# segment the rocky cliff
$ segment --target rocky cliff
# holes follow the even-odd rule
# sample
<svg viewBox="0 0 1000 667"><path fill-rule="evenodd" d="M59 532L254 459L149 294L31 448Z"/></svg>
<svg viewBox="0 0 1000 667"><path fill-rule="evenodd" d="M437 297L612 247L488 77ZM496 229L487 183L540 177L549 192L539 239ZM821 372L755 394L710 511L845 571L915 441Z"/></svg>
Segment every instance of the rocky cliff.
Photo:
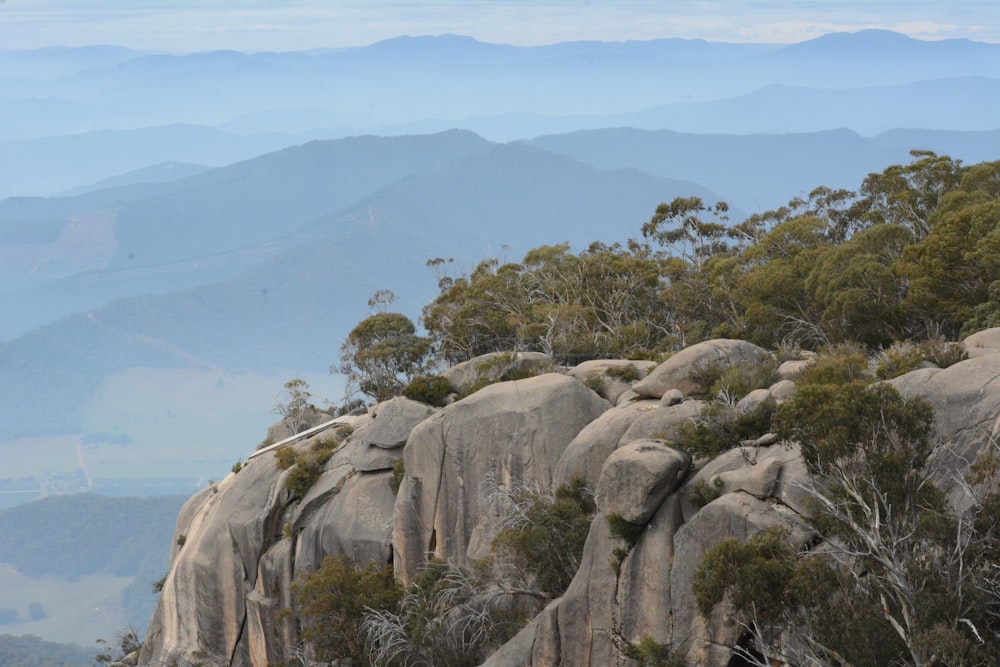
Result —
<svg viewBox="0 0 1000 667"><path fill-rule="evenodd" d="M498 527L493 506L484 500L483 485L532 484L544 493L577 478L596 493L597 507L578 572L569 587L486 662L490 667L563 665L577 667L631 664L624 648L650 638L658 644L685 648L689 665L725 665L730 660L739 630L723 617L698 615L691 586L695 569L705 551L726 538L747 539L773 525L784 526L794 541L808 542L810 506L802 485L807 475L796 447L767 437L709 460L694 460L685 452L664 446L662 438L702 410L700 368L764 359L769 353L743 341L714 340L688 348L658 366L636 361L636 380L611 371L625 362L594 361L575 368L492 385L439 410L400 397L377 405L364 416L348 418L292 446L302 452L324 439L342 439L315 482L299 498L285 486L290 470L278 467L273 451L254 457L237 472L191 498L178 517L170 568L139 664L216 664L237 666L289 664L300 641L295 624L282 610L292 606L292 584L301 573L313 572L327 555L347 555L361 566L392 564L399 580L409 581L431 557L467 567L488 554ZM965 341L971 358L944 369L921 368L891 381L905 395L924 397L936 412L935 455L944 462L939 483L959 503L951 474L976 460L1000 430L1000 328L976 334ZM743 398L744 404L787 400L802 363L788 362L781 367L782 381ZM644 527L631 545L612 534L607 517L613 515ZM698 488L708 482L718 493L707 504L691 502ZM396 494L388 483L401 459L406 471Z"/></svg>

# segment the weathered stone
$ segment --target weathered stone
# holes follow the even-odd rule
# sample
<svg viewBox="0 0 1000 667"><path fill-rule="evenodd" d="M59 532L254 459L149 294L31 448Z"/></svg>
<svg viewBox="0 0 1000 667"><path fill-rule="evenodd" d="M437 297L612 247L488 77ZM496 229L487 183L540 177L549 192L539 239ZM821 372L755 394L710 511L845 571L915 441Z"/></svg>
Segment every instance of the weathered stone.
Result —
<svg viewBox="0 0 1000 667"><path fill-rule="evenodd" d="M289 473L277 467L274 453L266 453L249 461L241 470L195 496L182 510L175 538L175 552L139 664L145 665L169 664L179 656L202 655L234 665L260 667L289 660L283 649L298 642L297 626L279 620L280 611L291 605L290 588L297 572L314 570L326 555L348 554L360 565L388 562L394 498L388 486L389 473L363 474L351 465L352 449L369 446L350 439L334 453L322 475L297 504L284 486ZM328 432L290 446L304 452ZM299 548L293 551L290 535ZM379 450L392 457L393 450Z"/></svg>
<svg viewBox="0 0 1000 667"><path fill-rule="evenodd" d="M528 371L544 372L552 367L552 359L546 354L534 352L496 352L478 356L451 367L442 374L449 382L453 391L461 392L469 388L482 378L491 381L498 381L507 374Z"/></svg>
<svg viewBox="0 0 1000 667"><path fill-rule="evenodd" d="M769 389L755 389L739 400L736 405L737 412L746 413L752 412L768 402L773 402L773 398L770 393Z"/></svg>
<svg viewBox="0 0 1000 667"><path fill-rule="evenodd" d="M532 655L538 635L547 636L555 633L540 631L540 625L551 617L547 608L537 615L510 640L505 643L484 662L482 667L529 667L536 664L540 665L545 664L558 665L558 651L554 661L546 663L537 663L533 661Z"/></svg>
<svg viewBox="0 0 1000 667"><path fill-rule="evenodd" d="M797 511L809 507L806 492L800 487L809 481L797 446L773 445L735 448L722 453L704 464L678 491L685 520L689 520L699 509L690 503L695 489L706 485L719 495L742 491L761 499L772 497L777 498Z"/></svg>
<svg viewBox="0 0 1000 667"><path fill-rule="evenodd" d="M622 394L621 394L615 402L615 406L621 406L634 401L648 400L647 397L642 396L630 389Z"/></svg>
<svg viewBox="0 0 1000 667"><path fill-rule="evenodd" d="M384 405L356 419L355 433L335 451L321 476L298 503L283 486L289 472L276 469L274 455L266 453L188 501L177 518L171 567L140 658L141 665L168 664L173 657L200 654L229 665L259 667L293 660L284 650L299 642L297 625L279 613L291 604L291 582L330 555L347 554L362 564L387 562L391 549L404 580L432 553L463 566L488 552L496 526L492 508L482 503L483 480L502 486L525 482L546 492L578 475L597 488L600 505L646 526L623 560L612 553L625 542L611 537L606 515L598 515L592 523L579 570L568 590L485 663L492 667L629 665L621 647L647 638L675 647L689 648L688 664L728 664L737 632L721 607L706 621L697 614L691 589L693 574L705 551L726 538L747 539L774 524L787 527L792 544L803 544L812 533L801 518L816 510L809 496L809 479L797 447L773 443L773 434L707 462L676 490L656 485L675 476L672 465L657 460L669 448L643 439L665 434L700 413L702 402L689 400L670 406L625 391L614 409L574 379L556 374L494 385L418 423L403 448L386 449L367 439L366 426L386 417ZM934 478L957 508L969 502L957 480L1000 436L1000 355L990 352L944 369L920 369L889 381L905 395L927 399L935 410ZM388 488L389 468L402 454L407 470L398 498ZM708 484L719 496L699 509L690 503L696 484ZM792 395L795 383L785 380L770 387L769 394L783 401ZM975 350L993 350L995 332L971 338ZM382 426L397 433L376 438L382 444L397 442L403 426L389 428L389 419ZM302 452L331 433L325 432L292 447Z"/></svg>
<svg viewBox="0 0 1000 667"><path fill-rule="evenodd" d="M738 364L758 362L771 357L766 350L746 341L727 339L716 339L697 344L682 350L655 368L647 377L633 385L632 389L640 394L660 399L669 390L675 388L687 395L700 395L708 391L710 387L706 386L707 372L713 368L724 368Z"/></svg>
<svg viewBox="0 0 1000 667"><path fill-rule="evenodd" d="M259 564L257 582L253 589L247 596L247 640L250 663L254 665L284 664L291 656L286 653L286 647L294 646L297 639L295 620L282 612L293 605L292 594L293 573L292 562L292 540L284 539L274 544L262 557Z"/></svg>
<svg viewBox="0 0 1000 667"><path fill-rule="evenodd" d="M786 361L780 364L777 369L777 373L780 380L794 380L811 367L815 365L815 359L802 359L800 360L792 360Z"/></svg>
<svg viewBox="0 0 1000 667"><path fill-rule="evenodd" d="M771 386L768 390L771 398L775 401L776 405L780 405L789 400L794 395L796 387L792 380L781 380Z"/></svg>
<svg viewBox="0 0 1000 667"><path fill-rule="evenodd" d="M359 432L360 438L365 444L388 449L400 448L405 444L410 432L415 426L435 412L434 408L425 404L402 397L396 397L378 404L370 413L372 420L368 426Z"/></svg>
<svg viewBox="0 0 1000 667"><path fill-rule="evenodd" d="M331 419L331 415L325 412L315 409L310 409L299 419L299 427L297 432L301 432L320 424ZM283 419L269 426L264 443L266 444L275 443L290 437L295 434L289 427Z"/></svg>
<svg viewBox="0 0 1000 667"><path fill-rule="evenodd" d="M607 458L618 446L623 436L639 416L649 411L658 409L655 402L646 400L629 403L622 406L609 409L583 428L562 453L555 469L553 483L556 487L569 483L575 479L580 479L587 488L595 488L602 468Z"/></svg>
<svg viewBox="0 0 1000 667"><path fill-rule="evenodd" d="M687 400L682 403L667 407L663 406L640 413L620 439L620 445L636 440L651 438L656 439L662 439L669 442L677 436L679 428L685 423L697 418L705 406L705 402L697 400Z"/></svg>
<svg viewBox="0 0 1000 667"><path fill-rule="evenodd" d="M685 398L683 392L677 388L673 388L664 393L660 400L660 404L666 407L676 405L682 402Z"/></svg>
<svg viewBox="0 0 1000 667"><path fill-rule="evenodd" d="M916 371L888 381L906 397L922 397L932 405L935 414L934 451L937 484L948 494L949 501L957 508L965 508L970 501L958 479L965 475L969 466L980 458L1000 435L1000 355L989 354L962 361L945 369ZM986 330L990 336L994 330ZM988 341L993 338L983 336Z"/></svg>
<svg viewBox="0 0 1000 667"><path fill-rule="evenodd" d="M716 478L720 484L722 493L729 493L739 490L750 494L759 499L765 499L773 495L782 464L779 460L771 459L745 468L723 472Z"/></svg>
<svg viewBox="0 0 1000 667"><path fill-rule="evenodd" d="M491 385L445 408L415 428L403 451L406 473L396 501L393 540L397 572L407 581L430 555L466 567L493 538L495 522L488 520L495 511L483 497L485 480L508 487L520 483L536 484L543 492L552 490L553 474L561 454L580 430L611 406L575 379L557 373ZM475 553L470 553L470 545L476 545Z"/></svg>
<svg viewBox="0 0 1000 667"><path fill-rule="evenodd" d="M615 596L616 578L608 560L617 541L611 537L606 519L599 514L592 523L578 572L560 601L557 618L558 642L543 642L543 646L555 644L559 647L560 659L558 663L548 663L568 666L591 667L601 667L614 664L615 649L613 644L614 630L613 616ZM543 663L534 663L541 667Z"/></svg>
<svg viewBox="0 0 1000 667"><path fill-rule="evenodd" d="M359 472L374 472L386 470L391 470L402 457L402 448L388 449L373 445L366 444L362 438L353 438L341 446L340 459L351 466Z"/></svg>
<svg viewBox="0 0 1000 667"><path fill-rule="evenodd" d="M590 383L590 378L596 378L600 386L597 390L599 395L615 404L620 396L627 392L636 381L646 376L649 371L656 367L656 362L641 360L600 359L586 361L570 369L567 374L578 379L586 384ZM636 378L628 380L623 379L622 373L626 371L634 372Z"/></svg>
<svg viewBox="0 0 1000 667"><path fill-rule="evenodd" d="M707 621L698 614L692 586L695 572L705 553L721 541L731 538L746 540L771 526L782 526L789 529L789 543L797 545L805 544L814 532L791 511L780 505L769 504L743 492L737 492L724 495L706 506L677 530L674 542L674 556L670 576L672 628L672 645L689 647L687 658L690 664L726 665L731 657L731 648L737 641L738 628L718 608Z"/></svg>
<svg viewBox="0 0 1000 667"><path fill-rule="evenodd" d="M176 554L162 590L158 612L147 633L147 647L140 658L143 665L165 664L174 653L199 650L213 656L233 656L232 664L250 665L248 641L243 630L247 614L247 594L255 587L260 559L267 546L280 534L280 521L283 510L282 494L277 493L281 472L274 467L273 456L264 455L246 463L240 471L224 479L191 516L183 546Z"/></svg>
<svg viewBox="0 0 1000 667"><path fill-rule="evenodd" d="M609 456L602 470L597 487L596 497L599 510L608 515L618 515L630 522L641 525L646 523L664 500L679 485L690 468L691 458L686 452L667 447L661 441L639 440L624 445Z"/></svg>
<svg viewBox="0 0 1000 667"><path fill-rule="evenodd" d="M615 624L614 617L616 578L608 560L617 541L610 536L606 518L599 516L592 522L578 572L564 595L552 602L510 642L502 647L485 662L483 667L551 667L556 666L602 667L615 664Z"/></svg>
<svg viewBox="0 0 1000 667"><path fill-rule="evenodd" d="M634 646L647 637L661 644L670 644L672 632L672 617L664 611L671 608L670 575L674 560L674 543L676 531L684 523L677 494L668 497L660 506L649 522L640 539L622 563L618 583L616 616L621 624L623 638Z"/></svg>
<svg viewBox="0 0 1000 667"><path fill-rule="evenodd" d="M995 327L977 332L967 337L962 341L970 357L974 357L1000 352L1000 327Z"/></svg>
<svg viewBox="0 0 1000 667"><path fill-rule="evenodd" d="M391 555L392 520L395 497L389 486L389 472L364 474L348 472L342 476L335 470L323 475L336 479L340 487L338 493L332 493L311 512L297 514L292 526L296 536L295 572L306 572L316 570L327 555L348 555L360 568L373 563L382 565L388 562Z"/></svg>

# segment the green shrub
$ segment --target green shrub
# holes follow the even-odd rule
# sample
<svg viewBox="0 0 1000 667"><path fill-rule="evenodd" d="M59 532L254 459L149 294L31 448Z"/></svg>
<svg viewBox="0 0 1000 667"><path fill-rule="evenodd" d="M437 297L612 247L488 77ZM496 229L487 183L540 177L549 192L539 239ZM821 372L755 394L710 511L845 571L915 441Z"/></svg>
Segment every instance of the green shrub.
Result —
<svg viewBox="0 0 1000 667"><path fill-rule="evenodd" d="M293 586L296 612L302 623L302 638L313 644L316 659L327 662L347 658L360 665L368 665L361 625L366 609L379 610L395 610L403 595L403 590L395 580L391 566L379 567L373 564L361 570L346 556L325 558L319 569L303 576Z"/></svg>
<svg viewBox="0 0 1000 667"><path fill-rule="evenodd" d="M603 393L606 389L606 383L604 377L599 373L587 374L583 382L585 386L599 395L603 395Z"/></svg>
<svg viewBox="0 0 1000 667"><path fill-rule="evenodd" d="M895 344L879 353L876 358L877 362L876 375L878 379L883 380L891 379L920 368L924 360L924 355L920 350L907 342Z"/></svg>
<svg viewBox="0 0 1000 667"><path fill-rule="evenodd" d="M580 480L574 480L571 484L562 486L552 498L537 496L519 499L524 508L524 520L499 532L493 543L494 554L510 560L513 565L533 578L538 589L549 598L556 598L565 591L577 570L589 530L594 507L592 496Z"/></svg>
<svg viewBox="0 0 1000 667"><path fill-rule="evenodd" d="M639 380L641 374L638 368L633 363L621 366L610 366L606 367L605 372L608 376L619 380L623 382L633 382Z"/></svg>
<svg viewBox="0 0 1000 667"><path fill-rule="evenodd" d="M628 544L630 548L636 544L641 537L646 526L630 522L619 514L613 513L606 517L611 535L616 538L624 540Z"/></svg>
<svg viewBox="0 0 1000 667"><path fill-rule="evenodd" d="M943 336L938 336L927 339L918 344L918 349L925 359L943 369L969 358L967 351L962 343L954 342L947 342Z"/></svg>
<svg viewBox="0 0 1000 667"><path fill-rule="evenodd" d="M622 564L629 553L629 548L615 547L612 551L609 561L616 577L620 576Z"/></svg>
<svg viewBox="0 0 1000 667"><path fill-rule="evenodd" d="M186 541L186 534L182 534L177 537L176 543L178 547L182 547L185 545Z"/></svg>
<svg viewBox="0 0 1000 667"><path fill-rule="evenodd" d="M871 375L868 368L868 361L863 349L857 346L845 344L826 348L817 358L815 364L804 371L796 384L846 384L854 382L871 382Z"/></svg>
<svg viewBox="0 0 1000 667"><path fill-rule="evenodd" d="M402 482L405 475L405 465L404 461L401 457L393 467L389 481L389 485L394 495L398 494Z"/></svg>
<svg viewBox="0 0 1000 667"><path fill-rule="evenodd" d="M682 655L673 655L668 645L658 643L651 637L647 635L642 638L638 644L627 644L623 652L626 657L637 662L637 667L683 667L685 663Z"/></svg>
<svg viewBox="0 0 1000 667"><path fill-rule="evenodd" d="M413 378L403 389L402 394L409 399L437 407L443 407L447 402L448 396L452 393L450 383L445 377L438 375L429 376L421 375Z"/></svg>
<svg viewBox="0 0 1000 667"><path fill-rule="evenodd" d="M792 361L803 360L809 358L799 345L786 341L782 341L778 345L774 352L774 356L779 364L786 361Z"/></svg>
<svg viewBox="0 0 1000 667"><path fill-rule="evenodd" d="M775 407L770 403L766 402L747 412L738 411L734 406L722 401L713 401L704 408L698 418L682 424L678 430L676 437L671 440L672 446L685 450L695 457L713 458L722 452L736 447L746 440L754 440L769 432Z"/></svg>
<svg viewBox="0 0 1000 667"><path fill-rule="evenodd" d="M718 378L713 384L710 392L712 396L725 396L735 399L740 399L756 389L769 387L778 381L777 360L770 358L757 362L732 365L720 371Z"/></svg>
<svg viewBox="0 0 1000 667"><path fill-rule="evenodd" d="M692 487L692 495L690 499L691 504L697 508L700 509L721 496L722 480L716 476L711 482L704 478L698 480Z"/></svg>
<svg viewBox="0 0 1000 667"><path fill-rule="evenodd" d="M276 464L279 469L286 470L293 466L296 462L296 452L290 445L282 445L274 450L274 456L276 460Z"/></svg>
<svg viewBox="0 0 1000 667"><path fill-rule="evenodd" d="M740 610L759 609L761 614L778 615L783 607L788 584L795 562L795 551L786 543L787 531L781 528L771 528L756 535L746 542L731 538L720 542L706 552L696 571L692 586L699 613L705 618L709 617L713 608L728 594L735 608Z"/></svg>
<svg viewBox="0 0 1000 667"><path fill-rule="evenodd" d="M723 367L717 363L699 363L689 373L689 378L704 390L691 393L692 396L701 397L706 397L710 395L711 389L719 380L723 371Z"/></svg>
<svg viewBox="0 0 1000 667"><path fill-rule="evenodd" d="M352 433L352 427L345 425L337 428L332 434L317 440L307 449L298 449L285 445L275 450L276 465L281 469L290 471L285 480L285 488L291 492L293 499L300 501L323 473L323 468L343 441Z"/></svg>
<svg viewBox="0 0 1000 667"><path fill-rule="evenodd" d="M239 461L235 462L230 471L235 474L240 472L245 464L242 460L237 460Z"/></svg>

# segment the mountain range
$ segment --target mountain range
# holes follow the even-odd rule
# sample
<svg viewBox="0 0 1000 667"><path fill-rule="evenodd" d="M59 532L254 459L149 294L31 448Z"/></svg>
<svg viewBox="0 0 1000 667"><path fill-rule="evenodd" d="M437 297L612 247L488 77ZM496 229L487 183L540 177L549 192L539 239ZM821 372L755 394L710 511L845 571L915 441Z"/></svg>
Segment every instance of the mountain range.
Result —
<svg viewBox="0 0 1000 667"><path fill-rule="evenodd" d="M805 132L847 127L866 136L902 126L969 131L994 129L989 111L997 103L1000 45L960 40L920 41L888 31L831 34L798 44L730 44L674 39L616 43L580 42L530 47L490 44L457 35L400 37L364 47L280 53L213 52L189 54L152 54L117 48L50 49L0 54L0 197L51 194L165 161L221 166L297 143L369 133L394 134L430 133L452 128L468 129L496 142L532 138L540 135L619 126L715 133Z"/></svg>

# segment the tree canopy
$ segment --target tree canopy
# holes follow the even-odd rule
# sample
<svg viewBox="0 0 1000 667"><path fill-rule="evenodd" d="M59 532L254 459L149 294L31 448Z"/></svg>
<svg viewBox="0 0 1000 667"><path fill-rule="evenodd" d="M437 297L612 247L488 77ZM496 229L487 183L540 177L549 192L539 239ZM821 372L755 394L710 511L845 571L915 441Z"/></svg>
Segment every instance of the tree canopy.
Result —
<svg viewBox="0 0 1000 667"><path fill-rule="evenodd" d="M423 322L443 359L451 362L502 349L531 349L561 355L649 357L714 337L739 337L772 348L785 341L811 350L825 344L853 341L875 350L905 339L923 340L938 335L954 338L1000 322L1000 162L963 166L959 160L915 150L913 162L869 175L855 192L818 187L806 199L796 198L780 209L760 213L729 227L725 202L708 205L695 196L661 204L641 228L642 236L623 245L596 243L576 254L566 245L545 246L529 251L520 263L485 260L467 275L442 277L439 296L423 310Z"/></svg>

